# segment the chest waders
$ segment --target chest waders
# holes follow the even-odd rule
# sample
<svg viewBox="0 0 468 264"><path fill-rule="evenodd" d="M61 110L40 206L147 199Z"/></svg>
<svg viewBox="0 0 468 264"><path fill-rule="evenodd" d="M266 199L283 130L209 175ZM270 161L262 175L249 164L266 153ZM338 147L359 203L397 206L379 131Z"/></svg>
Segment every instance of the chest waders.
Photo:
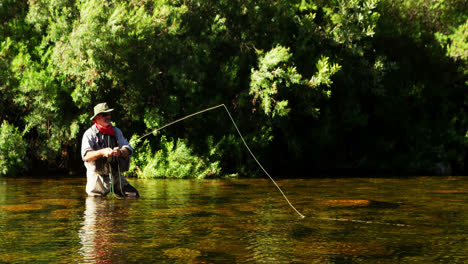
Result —
<svg viewBox="0 0 468 264"><path fill-rule="evenodd" d="M120 185L120 192L124 197L126 196L122 189L122 180L119 178L121 177L120 172L118 157L112 156L107 158L107 163L109 174L110 188L110 192L116 194L114 187L114 183L117 179L118 180ZM100 143L101 148L106 148L108 147L112 149L115 147L118 147L118 143L116 138L117 137L106 134L102 134L100 131L98 138L103 140ZM114 177L113 168L116 168L117 173L116 177Z"/></svg>

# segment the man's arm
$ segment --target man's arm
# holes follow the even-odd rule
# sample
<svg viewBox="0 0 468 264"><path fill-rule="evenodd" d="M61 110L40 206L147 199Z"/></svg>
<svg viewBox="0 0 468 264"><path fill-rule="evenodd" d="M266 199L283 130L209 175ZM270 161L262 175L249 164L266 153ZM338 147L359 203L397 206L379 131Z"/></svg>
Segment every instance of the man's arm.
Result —
<svg viewBox="0 0 468 264"><path fill-rule="evenodd" d="M114 128L115 136L116 136L119 146L122 151L122 155L121 156L125 158L133 153L133 149L130 145L126 138L123 135L122 131L119 129L115 127Z"/></svg>
<svg viewBox="0 0 468 264"><path fill-rule="evenodd" d="M84 161L88 162L90 161L94 161L102 157L110 157L113 150L110 148L102 148L104 149L87 151L84 157Z"/></svg>
<svg viewBox="0 0 468 264"><path fill-rule="evenodd" d="M127 157L131 154L131 152L128 148L124 147L123 146L120 150L120 157L126 158Z"/></svg>

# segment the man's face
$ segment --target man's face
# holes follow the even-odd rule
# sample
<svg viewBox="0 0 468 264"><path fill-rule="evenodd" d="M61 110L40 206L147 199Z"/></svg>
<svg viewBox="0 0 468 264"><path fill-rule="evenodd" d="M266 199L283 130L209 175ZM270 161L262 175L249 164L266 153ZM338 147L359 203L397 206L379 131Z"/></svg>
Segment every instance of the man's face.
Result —
<svg viewBox="0 0 468 264"><path fill-rule="evenodd" d="M99 124L106 127L110 125L111 123L111 117L110 113L104 113L97 115L95 118L98 124Z"/></svg>

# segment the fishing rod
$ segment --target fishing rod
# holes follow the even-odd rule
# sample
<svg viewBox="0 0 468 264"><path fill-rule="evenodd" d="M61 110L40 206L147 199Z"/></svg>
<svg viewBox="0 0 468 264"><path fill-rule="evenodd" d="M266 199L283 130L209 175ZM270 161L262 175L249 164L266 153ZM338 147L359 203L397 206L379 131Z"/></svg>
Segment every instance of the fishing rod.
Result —
<svg viewBox="0 0 468 264"><path fill-rule="evenodd" d="M251 150L244 139L231 114L225 104L221 104L216 106L205 109L194 113L181 118L162 126L150 132L145 134L136 140L138 141L142 139L151 134L152 134L169 126L184 120L202 113L222 107L224 107L234 126L244 145L250 154L259 166L263 171L270 179L282 195L289 205L302 219L306 217L302 214L294 207L285 194L272 177L261 164Z"/></svg>

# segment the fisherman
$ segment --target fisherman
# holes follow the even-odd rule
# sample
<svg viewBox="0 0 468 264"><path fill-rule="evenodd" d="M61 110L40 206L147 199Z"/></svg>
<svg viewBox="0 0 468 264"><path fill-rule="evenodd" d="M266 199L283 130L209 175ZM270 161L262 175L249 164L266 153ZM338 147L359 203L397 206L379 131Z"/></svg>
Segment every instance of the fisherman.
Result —
<svg viewBox="0 0 468 264"><path fill-rule="evenodd" d="M87 180L86 191L89 196L104 196L113 190L117 195L127 197L139 197L138 191L132 186L128 182L120 173L129 170L130 161L130 157L133 153L133 149L123 135L122 131L116 127L113 127L111 123L111 112L115 109L110 109L107 103L99 103L94 108L94 115L91 119L95 124L86 131L83 135L81 153L84 164L87 170Z"/></svg>

